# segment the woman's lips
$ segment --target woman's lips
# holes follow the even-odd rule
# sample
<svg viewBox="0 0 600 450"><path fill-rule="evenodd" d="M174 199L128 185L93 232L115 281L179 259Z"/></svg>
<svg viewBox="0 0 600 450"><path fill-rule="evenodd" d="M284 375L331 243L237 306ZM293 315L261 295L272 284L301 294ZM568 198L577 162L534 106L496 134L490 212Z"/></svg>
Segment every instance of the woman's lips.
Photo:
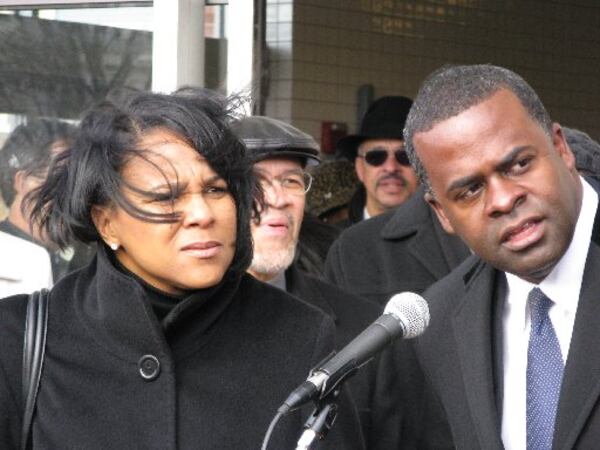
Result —
<svg viewBox="0 0 600 450"><path fill-rule="evenodd" d="M539 241L543 237L544 231L543 222L537 218L525 221L519 225L508 230L504 235L502 241L502 245L512 251L520 251Z"/></svg>
<svg viewBox="0 0 600 450"><path fill-rule="evenodd" d="M197 242L189 244L181 248L181 251L190 256L195 257L201 259L205 259L210 258L214 256L221 251L222 247L220 243L212 241L207 242Z"/></svg>

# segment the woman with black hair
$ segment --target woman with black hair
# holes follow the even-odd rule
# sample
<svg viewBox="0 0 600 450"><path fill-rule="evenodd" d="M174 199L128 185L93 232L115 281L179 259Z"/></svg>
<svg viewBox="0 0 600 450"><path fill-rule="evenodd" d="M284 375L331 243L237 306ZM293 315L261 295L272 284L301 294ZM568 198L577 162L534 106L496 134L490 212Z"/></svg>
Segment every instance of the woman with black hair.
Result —
<svg viewBox="0 0 600 450"><path fill-rule="evenodd" d="M173 95L137 94L120 107L106 103L90 111L82 121L75 144L57 158L45 183L34 198L34 218L55 241L65 245L73 238L100 243L97 257L88 266L61 279L50 292L46 354L29 442L32 448L133 449L257 449L279 405L333 347L333 324L327 316L279 290L259 282L244 273L253 256L249 225L256 184L243 146L229 129L230 113L224 100L208 92L187 90ZM0 304L0 438L3 448L18 448L23 411L21 379L26 295L5 298ZM361 438L353 410L346 405L323 448L361 448ZM295 411L282 419L272 435L269 449L294 448L306 416Z"/></svg>

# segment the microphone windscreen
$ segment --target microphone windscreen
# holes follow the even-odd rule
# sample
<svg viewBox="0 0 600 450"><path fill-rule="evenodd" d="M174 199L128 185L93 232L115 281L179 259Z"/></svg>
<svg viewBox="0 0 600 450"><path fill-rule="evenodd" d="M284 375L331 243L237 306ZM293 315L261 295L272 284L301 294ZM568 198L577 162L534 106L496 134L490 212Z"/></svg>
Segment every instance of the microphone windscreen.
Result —
<svg viewBox="0 0 600 450"><path fill-rule="evenodd" d="M403 292L393 296L386 305L384 310L384 314L390 314L396 317L403 325L404 329L403 338L408 339L418 336L424 332L429 323L430 317L428 305L425 299L421 296L412 292Z"/></svg>

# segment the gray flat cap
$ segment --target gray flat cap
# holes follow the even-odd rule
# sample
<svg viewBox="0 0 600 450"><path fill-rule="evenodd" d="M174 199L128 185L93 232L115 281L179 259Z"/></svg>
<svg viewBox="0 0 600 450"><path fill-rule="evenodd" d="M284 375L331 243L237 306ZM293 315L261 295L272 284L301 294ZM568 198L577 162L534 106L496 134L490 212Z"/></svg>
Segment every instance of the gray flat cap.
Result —
<svg viewBox="0 0 600 450"><path fill-rule="evenodd" d="M289 156L302 158L305 163L312 165L320 163L319 144L308 134L303 132L287 123L271 118L263 116L248 116L232 124L234 133L243 140L251 156L256 162L270 157Z"/></svg>

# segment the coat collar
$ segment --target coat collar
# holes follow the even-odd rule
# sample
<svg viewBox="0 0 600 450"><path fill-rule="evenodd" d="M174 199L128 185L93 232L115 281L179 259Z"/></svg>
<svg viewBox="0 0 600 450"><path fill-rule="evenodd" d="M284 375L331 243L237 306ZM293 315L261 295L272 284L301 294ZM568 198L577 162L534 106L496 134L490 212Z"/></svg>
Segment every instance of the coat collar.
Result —
<svg viewBox="0 0 600 450"><path fill-rule="evenodd" d="M380 235L383 240L390 241L402 240L412 236L413 237L408 243L407 250L436 278L441 278L466 258L470 253L467 247L460 238L450 235L444 231L434 213L424 198L424 188L420 187L406 202L394 210L386 224L382 227ZM431 255L441 255L432 259Z"/></svg>
<svg viewBox="0 0 600 450"><path fill-rule="evenodd" d="M184 353L198 348L207 332L233 301L240 281L239 279L224 282L212 289L196 291L181 301L165 318L160 324L148 300L145 289L138 281L116 269L108 256L105 246L100 246L96 258L81 274L75 289L75 303L78 317L86 326L100 345L110 352L121 358L136 359L147 352L165 358L175 349Z"/></svg>

